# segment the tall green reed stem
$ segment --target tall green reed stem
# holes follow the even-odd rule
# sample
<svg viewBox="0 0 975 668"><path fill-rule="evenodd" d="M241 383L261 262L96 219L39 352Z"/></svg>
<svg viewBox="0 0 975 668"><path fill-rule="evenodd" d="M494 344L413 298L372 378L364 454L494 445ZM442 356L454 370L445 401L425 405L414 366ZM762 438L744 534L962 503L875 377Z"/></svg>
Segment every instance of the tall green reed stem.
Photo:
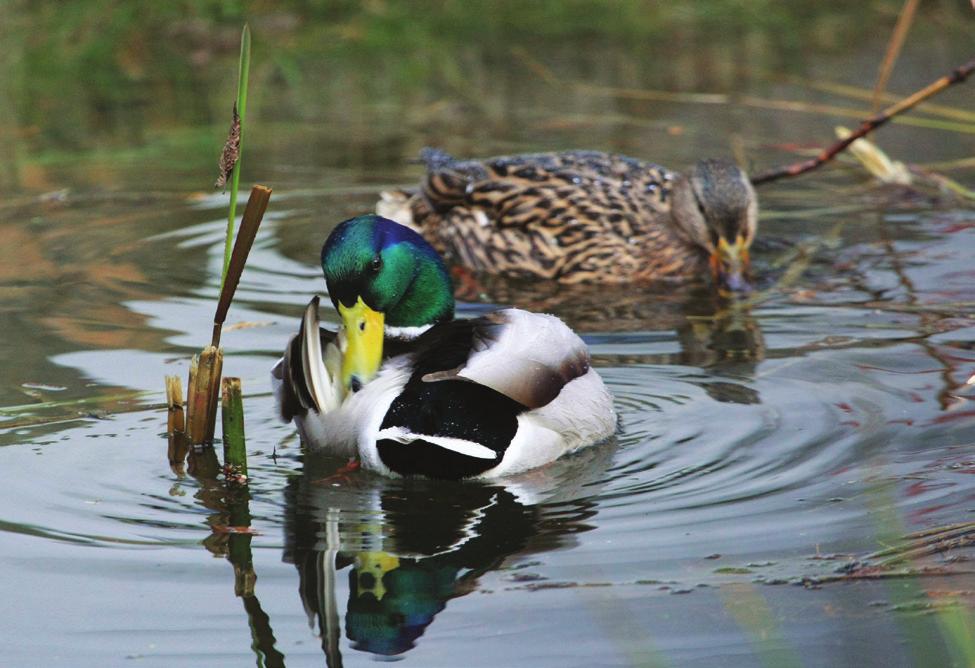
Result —
<svg viewBox="0 0 975 668"><path fill-rule="evenodd" d="M238 158L232 172L230 192L230 198L221 285L225 282L229 267L233 244L240 171L241 167L249 72L251 40L249 26L245 24L241 37L241 46L238 73L238 79L236 107L240 125L240 141L238 151Z"/></svg>

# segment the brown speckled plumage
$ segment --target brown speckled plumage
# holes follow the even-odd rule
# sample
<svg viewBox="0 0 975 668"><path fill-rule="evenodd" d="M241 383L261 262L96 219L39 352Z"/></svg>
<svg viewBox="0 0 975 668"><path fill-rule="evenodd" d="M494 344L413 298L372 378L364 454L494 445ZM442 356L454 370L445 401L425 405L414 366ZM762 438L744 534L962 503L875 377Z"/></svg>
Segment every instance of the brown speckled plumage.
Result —
<svg viewBox="0 0 975 668"><path fill-rule="evenodd" d="M679 176L663 167L623 156L591 151L531 154L461 162L435 149L426 149L420 154L428 169L427 176L416 193L385 193L376 211L418 228L426 239L449 260L480 272L511 276L533 276L568 283L616 283L707 276L709 249L691 240L694 235L673 223L671 204L674 185ZM740 193L732 192L728 202L736 206Z"/></svg>

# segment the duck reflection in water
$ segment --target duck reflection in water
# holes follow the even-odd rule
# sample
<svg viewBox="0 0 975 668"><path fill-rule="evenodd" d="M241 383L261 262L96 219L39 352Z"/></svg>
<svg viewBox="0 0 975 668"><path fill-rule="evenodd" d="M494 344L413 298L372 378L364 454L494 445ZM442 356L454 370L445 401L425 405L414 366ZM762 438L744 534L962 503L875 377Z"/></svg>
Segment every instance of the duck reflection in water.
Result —
<svg viewBox="0 0 975 668"><path fill-rule="evenodd" d="M752 379L760 362L765 359L766 351L762 331L757 320L752 314L750 303L739 299L698 293L695 299L690 299L683 304L682 319L675 329L681 350L675 362L681 364L710 370L730 378ZM757 390L743 383L720 380L696 382L714 400L727 403L752 404L762 403Z"/></svg>
<svg viewBox="0 0 975 668"><path fill-rule="evenodd" d="M562 319L591 345L612 341L613 336L672 330L679 344L679 351L615 354L606 354L593 350L593 359L598 366L641 364L681 365L700 368L728 377L732 380L691 380L717 401L746 404L760 404L759 392L734 378L746 381L754 377L755 370L766 354L764 338L747 296L718 294L705 285L594 286L590 285L563 285L553 282L529 282L501 277L474 275L459 270L455 277L458 286L455 296L458 300L485 301L495 304L516 304L534 312L552 313ZM659 339L651 338L649 348L660 349ZM591 336L586 332L601 332Z"/></svg>
<svg viewBox="0 0 975 668"><path fill-rule="evenodd" d="M409 651L451 600L477 590L481 576L502 567L512 557L571 546L575 534L592 529L585 521L596 513L585 497L595 493L594 482L603 476L615 446L607 442L503 485L414 479L384 479L361 471L341 480L328 476L336 467L335 460L306 458L305 474L291 480L286 490L285 561L296 564L300 580L300 595L311 624L318 627L328 666L341 666L339 605L337 600L339 571L348 569L348 598L344 620L345 634L354 649L389 657Z"/></svg>

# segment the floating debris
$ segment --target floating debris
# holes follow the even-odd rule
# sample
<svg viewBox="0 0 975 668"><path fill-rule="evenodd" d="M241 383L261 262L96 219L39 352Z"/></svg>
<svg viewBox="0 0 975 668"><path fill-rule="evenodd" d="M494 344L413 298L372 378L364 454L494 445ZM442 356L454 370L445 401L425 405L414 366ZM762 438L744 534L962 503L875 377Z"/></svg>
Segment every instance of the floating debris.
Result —
<svg viewBox="0 0 975 668"><path fill-rule="evenodd" d="M893 160L881 149L874 143L864 138L860 138L852 142L849 147L850 152L864 167L870 173L882 183L898 185L909 185L913 184L913 178L907 166L902 162ZM839 125L835 130L837 137L841 139L847 139L852 133L849 129Z"/></svg>

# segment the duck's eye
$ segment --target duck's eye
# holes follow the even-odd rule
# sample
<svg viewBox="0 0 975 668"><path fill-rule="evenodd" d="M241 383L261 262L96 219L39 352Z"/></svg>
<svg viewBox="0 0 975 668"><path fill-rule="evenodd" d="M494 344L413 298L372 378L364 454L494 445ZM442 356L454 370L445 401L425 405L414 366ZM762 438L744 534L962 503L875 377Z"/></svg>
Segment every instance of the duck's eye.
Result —
<svg viewBox="0 0 975 668"><path fill-rule="evenodd" d="M383 262L381 255L377 254L372 259L370 263L370 270L375 273L378 273L382 267Z"/></svg>

